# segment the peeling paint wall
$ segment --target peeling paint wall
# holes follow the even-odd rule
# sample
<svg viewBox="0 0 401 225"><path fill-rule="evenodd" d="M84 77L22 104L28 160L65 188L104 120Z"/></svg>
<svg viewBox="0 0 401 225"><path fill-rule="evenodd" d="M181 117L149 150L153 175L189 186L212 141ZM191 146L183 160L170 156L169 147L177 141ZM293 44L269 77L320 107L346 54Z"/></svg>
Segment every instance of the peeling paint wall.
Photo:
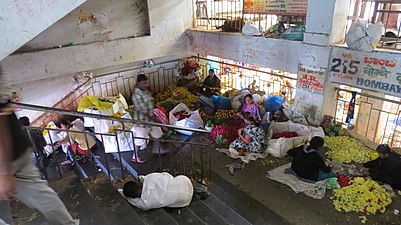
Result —
<svg viewBox="0 0 401 225"><path fill-rule="evenodd" d="M148 2L150 27L150 36L145 36L134 38L129 38L64 47L34 52L14 54L4 59L1 64L14 90L20 90L21 95L23 102L47 106L51 106L63 97L71 90L72 75L85 71L93 71L95 76L98 73L102 73L110 68L114 68L117 70L123 70L135 64L143 65L144 60L149 59L164 58L165 60L188 56L187 46L188 46L185 30L192 26L192 1L172 0L153 0ZM33 119L40 113L36 112L26 112L22 111L20 115L25 113Z"/></svg>
<svg viewBox="0 0 401 225"><path fill-rule="evenodd" d="M120 0L116 1L104 0L89 0L58 21L36 37L30 41L18 51L28 51L46 49L74 44L83 44L101 41L108 41L123 38L144 36L150 34L148 7L147 1L139 0Z"/></svg>
<svg viewBox="0 0 401 225"><path fill-rule="evenodd" d="M187 34L190 41L189 46L189 50L192 54L211 55L257 65L264 67L285 71L293 73L297 73L299 63L312 66L317 66L327 68L329 57L329 48L306 44L301 42L248 36L244 36L240 34L225 33L219 32L212 32L193 30L188 30Z"/></svg>
<svg viewBox="0 0 401 225"><path fill-rule="evenodd" d="M0 56L0 61L12 53L51 25L77 7L87 0L62 0L64 1L50 0L22 1L16 0L1 0L0 9Z"/></svg>

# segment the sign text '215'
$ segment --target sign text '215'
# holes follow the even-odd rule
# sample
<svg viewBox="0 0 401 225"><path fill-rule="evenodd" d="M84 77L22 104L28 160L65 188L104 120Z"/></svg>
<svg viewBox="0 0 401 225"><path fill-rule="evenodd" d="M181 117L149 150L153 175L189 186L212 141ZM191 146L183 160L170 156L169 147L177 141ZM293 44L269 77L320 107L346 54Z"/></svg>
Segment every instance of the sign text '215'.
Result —
<svg viewBox="0 0 401 225"><path fill-rule="evenodd" d="M358 66L360 63L360 61L354 60L343 60L339 58L333 58L332 60L332 64L329 71L334 72L346 74L354 75L358 73Z"/></svg>

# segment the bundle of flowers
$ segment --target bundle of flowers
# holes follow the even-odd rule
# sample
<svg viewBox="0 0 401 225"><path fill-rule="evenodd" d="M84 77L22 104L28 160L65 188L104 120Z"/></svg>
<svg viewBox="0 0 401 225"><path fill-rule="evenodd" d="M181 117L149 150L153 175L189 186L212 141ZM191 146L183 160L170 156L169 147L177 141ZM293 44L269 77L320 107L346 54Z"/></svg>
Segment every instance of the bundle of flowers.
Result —
<svg viewBox="0 0 401 225"><path fill-rule="evenodd" d="M238 95L239 91L240 90L234 89L230 90L229 90L225 92L224 92L222 96L229 98L232 98Z"/></svg>
<svg viewBox="0 0 401 225"><path fill-rule="evenodd" d="M180 60L176 67L178 72L179 76L189 76L195 71L199 71L200 67L198 63L195 59L191 58L187 58L189 59L184 59Z"/></svg>
<svg viewBox="0 0 401 225"><path fill-rule="evenodd" d="M333 190L333 204L338 211L353 212L362 212L368 214L375 214L378 210L381 214L385 212L387 206L391 204L392 202L391 196L386 189L381 186L376 182L370 179L366 179L359 177L352 179L352 185L338 189Z"/></svg>
<svg viewBox="0 0 401 225"><path fill-rule="evenodd" d="M165 108L167 112L171 111L174 107L180 103L184 103L186 105L191 108L197 102L198 98L197 96L189 92L187 88L181 87L177 87L175 88L166 90L165 92L157 93L154 97L156 103L156 107L159 108Z"/></svg>
<svg viewBox="0 0 401 225"><path fill-rule="evenodd" d="M230 110L220 109L216 111L215 116L218 118L232 118L236 115L237 111L235 110Z"/></svg>
<svg viewBox="0 0 401 225"><path fill-rule="evenodd" d="M237 123L241 123L243 121L236 121L235 118L236 111L234 110L219 110L212 116L207 115L206 113L201 110L200 109L200 114L204 122L209 122L214 125L225 124Z"/></svg>
<svg viewBox="0 0 401 225"><path fill-rule="evenodd" d="M212 145L213 144L227 146L236 139L238 135L238 130L242 127L238 124L222 124L220 125L215 125L213 129L209 135L209 139Z"/></svg>
<svg viewBox="0 0 401 225"><path fill-rule="evenodd" d="M344 163L349 163L353 162L362 163L368 162L373 151L368 148L362 143L355 139L351 137L345 136L333 136L331 137L327 136L324 138L325 142L324 146L329 149L326 153L327 157L333 160Z"/></svg>
<svg viewBox="0 0 401 225"><path fill-rule="evenodd" d="M124 113L111 113L113 114L109 114L109 116L114 117L120 118L126 114Z"/></svg>

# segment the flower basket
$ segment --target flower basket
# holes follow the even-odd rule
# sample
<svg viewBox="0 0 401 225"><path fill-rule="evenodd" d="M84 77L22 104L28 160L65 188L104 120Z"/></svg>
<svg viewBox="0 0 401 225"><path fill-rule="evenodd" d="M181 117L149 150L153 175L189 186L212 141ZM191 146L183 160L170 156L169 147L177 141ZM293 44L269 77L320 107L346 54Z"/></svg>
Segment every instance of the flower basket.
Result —
<svg viewBox="0 0 401 225"><path fill-rule="evenodd" d="M201 74L200 67L198 63L195 59L191 58L187 58L189 59L184 59L180 60L176 67L176 74L179 79L178 80L178 85L176 86L187 86L185 87L194 86L198 84L199 84L199 78Z"/></svg>

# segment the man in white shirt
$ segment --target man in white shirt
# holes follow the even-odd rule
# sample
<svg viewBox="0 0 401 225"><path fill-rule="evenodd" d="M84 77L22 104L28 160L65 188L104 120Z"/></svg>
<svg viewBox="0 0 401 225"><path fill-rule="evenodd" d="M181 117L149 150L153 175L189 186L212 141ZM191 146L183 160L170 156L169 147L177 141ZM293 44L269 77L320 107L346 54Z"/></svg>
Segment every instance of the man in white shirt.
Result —
<svg viewBox="0 0 401 225"><path fill-rule="evenodd" d="M137 181L130 181L125 184L122 193L127 199L129 203L143 210L147 210L152 209L166 207L184 207L189 205L192 199L194 193L199 194L202 200L208 198L208 193L204 190L198 187L194 188L191 181L188 177L181 175L174 177L168 173L165 172L161 173L154 173L144 176L140 176Z"/></svg>

